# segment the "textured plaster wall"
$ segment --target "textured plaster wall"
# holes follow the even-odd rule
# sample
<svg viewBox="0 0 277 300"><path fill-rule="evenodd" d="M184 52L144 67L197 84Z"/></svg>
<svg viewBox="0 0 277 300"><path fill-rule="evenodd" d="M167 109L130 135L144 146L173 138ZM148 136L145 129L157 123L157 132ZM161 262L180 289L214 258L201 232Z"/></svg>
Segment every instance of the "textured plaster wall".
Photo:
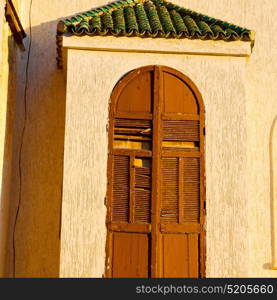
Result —
<svg viewBox="0 0 277 300"><path fill-rule="evenodd" d="M19 50L13 38L8 24L5 19L5 1L0 0L0 5L0 276L4 275L8 251L7 242L9 232L8 227L9 229L9 204L7 200L9 199L9 191L11 180L11 173L13 172L12 165L12 157L13 153L12 146L12 137L15 105L16 83L16 55Z"/></svg>
<svg viewBox="0 0 277 300"><path fill-rule="evenodd" d="M26 99L24 97L28 52L19 54L18 61L16 111L13 142L12 163L13 170L10 182L11 187L6 199L12 206L9 215L7 274L12 274L14 260L16 276L59 276L59 250L60 215L63 163L65 108L65 82L62 72L56 69L55 32L58 19L88 10L100 4L106 4L107 0L51 0L32 0L31 16L32 42L30 49ZM270 268L272 261L272 236L271 197L272 191L270 183L270 130L274 119L277 114L277 103L275 97L277 93L277 61L276 16L277 18L276 0L256 0L175 0L174 2L203 13L257 30L256 43L252 57L246 62L247 78L246 100L242 110L247 112L246 118L229 120L236 123L246 122L246 128L236 137L242 144L223 151L217 144L218 157L215 152L209 153L217 161L229 152L230 158L219 165L235 160L233 153L242 153L243 159L237 159L235 175L228 184L224 178L227 189L223 194L213 186L207 190L209 197L208 209L212 209L214 203L220 203L218 209L226 215L226 222L223 232L218 228L208 234L208 239L214 236L215 249L208 248L208 269L211 275L231 276L234 272L241 276L277 276ZM213 72L213 64L209 70L206 63L206 68L198 70L197 76L190 71L196 84L203 80L200 88L202 93L208 89L207 83L214 85L209 78ZM28 34L27 47L30 40L29 15L30 0L21 1L21 15L24 28ZM241 85L234 86L232 92L234 96L226 107L216 98L216 108L219 113L225 112L225 119L229 114L228 105L232 105L241 92ZM75 230L79 237L73 261L78 262L83 261L84 250L77 253L83 233L78 229L81 224L71 224L71 230ZM84 274L85 268L69 262L73 270L65 270L64 262L68 261L68 256L63 256L61 263L62 274ZM218 123L218 129L223 128L218 134L217 139L226 139L230 142L232 130L238 130L237 124L230 132L227 126L223 127ZM245 175L239 179L248 184L248 188L237 195L240 188L232 188L241 172ZM228 240L232 247L225 253L216 253L224 239ZM98 213L103 213L102 200L104 182L96 202ZM91 264L96 266L93 274L101 276L103 263L92 260ZM243 60L236 58L231 66L243 77L240 70ZM85 241L94 244L99 243L99 247L87 251L103 252L103 235L99 242ZM15 257L13 251L13 232L18 203L20 203L16 225L14 246L16 251ZM232 258L237 248L248 254L246 258ZM225 99L226 87L230 84L222 79L225 84L225 91L212 90L215 96L220 95ZM239 208L246 205L249 210L245 219ZM218 119L214 117L206 121L213 128ZM215 174L218 165L213 163L210 167L210 174ZM248 192L248 203L237 201ZM211 220L208 231L217 226L217 220ZM216 64L216 68L221 68L227 72L225 61L222 65ZM75 78L79 77L85 68L74 73ZM219 202L223 195L227 197L223 205ZM247 168L241 170L241 166L247 159ZM205 60L194 57L195 64ZM207 139L207 148L214 149ZM208 135L213 138L216 133L211 131ZM80 208L75 219L80 220ZM247 148L244 140L242 136L247 136ZM61 250L69 255L64 245ZM233 222L227 224L231 214ZM94 229L88 229L90 237ZM242 242L237 246L239 235ZM85 109L76 107L77 112ZM83 249L90 248L84 243ZM233 207L232 198L237 205ZM235 265L238 271L232 271ZM220 273L215 273L220 266ZM84 200L89 197L82 195ZM147 56L145 60L152 60ZM122 75L117 72L118 78Z"/></svg>
<svg viewBox="0 0 277 300"><path fill-rule="evenodd" d="M271 178L270 182L271 186L271 203L272 213L271 211L273 233L272 238L273 258L273 262L272 264L275 270L277 270L277 162L277 117L275 117L273 124L272 123L270 142L270 148Z"/></svg>
<svg viewBox="0 0 277 300"><path fill-rule="evenodd" d="M64 180L63 189L61 259L61 276L102 276L104 269L105 247L105 212L104 200L106 189L107 141L108 104L110 95L114 86L121 77L132 69L151 64L167 65L181 71L192 79L200 90L205 101L206 113L206 164L208 216L207 221L207 276L247 276L248 264L249 242L248 238L242 239L241 235L246 236L249 227L247 213L246 167L247 163L246 152L246 129L245 58L208 57L164 54L148 54L90 51L68 50L68 65L65 146Z"/></svg>
<svg viewBox="0 0 277 300"><path fill-rule="evenodd" d="M8 81L8 30L7 25L5 21L4 0L1 0L0 3L0 95L1 99L0 104L0 158L1 156L0 163L0 183L2 180L2 174L1 170L2 170L4 143L5 130L6 112Z"/></svg>
<svg viewBox="0 0 277 300"><path fill-rule="evenodd" d="M247 234L250 244L248 276L267 277L277 277L277 272L272 270L273 258L273 244L274 230L273 223L277 218L277 214L272 214L272 202L277 202L276 198L272 199L271 195L276 193L276 184L274 192L270 180L271 168L276 168L277 161L270 161L270 133L273 122L277 115L277 103L276 99L277 91L277 62L275 58L277 54L277 40L274 33L277 28L276 20L277 14L277 2L274 0L267 0L262 2L258 0L201 1L193 0L189 2L190 8L201 10L206 13L215 15L223 19L226 19L236 24L240 24L256 31L256 43L254 48L254 52L247 63L247 76L248 80L247 87L247 132L248 144L247 148L248 170L248 192L249 210L248 214L250 222Z"/></svg>
<svg viewBox="0 0 277 300"><path fill-rule="evenodd" d="M3 160L3 156L5 140L6 114L7 97L8 83L8 64L7 60L8 54L8 37L7 28L5 23L4 8L4 0L1 0L0 3L0 188L2 191L2 176ZM3 274L4 256L3 249L1 246L0 253L0 275ZM3 227L6 225L1 222L0 231L0 243L4 241L3 232ZM2 217L2 205L3 207L2 196L0 199L0 217Z"/></svg>

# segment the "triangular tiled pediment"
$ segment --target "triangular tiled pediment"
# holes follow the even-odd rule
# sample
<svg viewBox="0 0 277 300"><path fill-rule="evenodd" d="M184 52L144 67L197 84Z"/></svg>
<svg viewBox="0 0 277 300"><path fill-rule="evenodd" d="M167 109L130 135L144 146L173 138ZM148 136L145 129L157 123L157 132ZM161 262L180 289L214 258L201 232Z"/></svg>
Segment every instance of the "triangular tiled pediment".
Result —
<svg viewBox="0 0 277 300"><path fill-rule="evenodd" d="M62 33L67 32L76 35L100 35L129 36L177 38L190 38L220 40L251 40L251 31L247 29L213 18L203 15L179 6L165 0L123 0L112 3L65 20L59 23L58 30Z"/></svg>
<svg viewBox="0 0 277 300"><path fill-rule="evenodd" d="M198 13L174 4L165 0L124 0L117 1L75 16L59 22L57 39L58 47L58 52L61 45L61 37L65 34L70 34L80 36L84 35L95 36L113 36L163 38L168 38L179 39L183 38L208 40L241 41L250 41L254 39L254 34L251 30L237 26L233 24Z"/></svg>

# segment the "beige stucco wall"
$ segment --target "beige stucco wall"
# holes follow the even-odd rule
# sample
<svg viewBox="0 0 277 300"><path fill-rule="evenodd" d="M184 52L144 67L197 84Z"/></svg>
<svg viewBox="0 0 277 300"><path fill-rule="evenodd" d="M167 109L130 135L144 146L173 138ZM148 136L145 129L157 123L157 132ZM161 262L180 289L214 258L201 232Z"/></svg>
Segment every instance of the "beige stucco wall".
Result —
<svg viewBox="0 0 277 300"><path fill-rule="evenodd" d="M154 64L165 65L175 68L190 77L198 87L205 101L206 115L206 134L207 220L207 276L220 276L224 277L249 276L248 269L249 241L247 234L249 227L247 192L246 183L247 175L246 171L247 161L246 153L247 145L246 129L247 121L246 113L245 72L246 58L241 58L140 53L130 53L69 50L67 72L67 94L63 194L62 217L61 262L60 276L101 277L104 271L105 245L106 234L105 229L105 219L106 213L104 202L106 187L107 143L108 103L113 87L122 76L131 70L142 66Z"/></svg>
<svg viewBox="0 0 277 300"><path fill-rule="evenodd" d="M84 11L101 4L106 4L107 0L51 0L33 0L31 12L32 42L30 56L28 86L26 102L26 115L24 107L24 94L27 53L19 54L18 69L16 111L12 160L13 171L10 182L11 186L7 198L14 206L10 213L8 250L9 254L9 270L13 270L13 248L12 239L14 219L18 201L20 200L20 208L17 221L15 247L16 276L59 276L59 237L64 138L65 106L65 83L62 72L56 69L55 29L59 19ZM270 270L272 259L271 241L272 231L270 187L270 152L269 147L270 129L277 112L277 103L274 97L277 93L276 78L277 62L275 58L277 53L277 41L275 37L277 26L275 21L277 16L276 0L264 0L261 6L261 0L192 0L188 1L176 0L174 2L203 13L254 29L257 31L255 50L250 59L246 62L248 83L245 91L247 100L244 108L247 112L247 130L242 134L247 136L247 148L244 155L247 159L247 178L242 179L248 182L249 215L248 219L250 231L240 233L247 242L243 242L242 249L249 249L247 260L247 270L241 267L242 275L247 272L248 276L275 276L276 273ZM229 275L234 263L226 253L219 260L215 266L209 269L213 273L221 261L224 275ZM21 1L23 27L29 35L29 8L30 0ZM102 263L95 263L95 273L100 276ZM78 226L72 225L72 230L78 231ZM231 254L236 249L232 247L227 253ZM239 229L240 220L233 225ZM101 238L98 250L103 249ZM19 174L19 162L21 162L21 178ZM85 270L81 267L78 272L83 274ZM193 75L193 80L198 84L197 78ZM231 194L234 198L236 192L231 190ZM24 127L25 131L23 139L21 134ZM61 267L63 274L65 274L65 268ZM202 72L199 80L205 76ZM103 190L99 198L101 203ZM217 121L210 120L210 125ZM220 197L216 190L217 200ZM219 231L216 236L220 240ZM204 78L209 78L208 72ZM216 226L215 222L209 226ZM103 211L100 205L99 212Z"/></svg>
<svg viewBox="0 0 277 300"><path fill-rule="evenodd" d="M8 91L8 71L9 73L8 66L8 43L9 29L8 25L5 21L5 13L4 9L5 5L5 1L1 0L0 3L0 95L1 99L0 104L0 157L3 158L4 144L5 129L6 113L7 97ZM2 180L2 174L1 170L2 170L3 159L0 159L0 183Z"/></svg>
<svg viewBox="0 0 277 300"><path fill-rule="evenodd" d="M271 127L270 144L270 164L271 178L270 182L271 188L271 210L272 208L271 216L272 220L271 220L273 232L272 233L272 238L273 258L272 267L277 270L277 118L276 116Z"/></svg>
<svg viewBox="0 0 277 300"><path fill-rule="evenodd" d="M8 31L7 24L5 24L4 7L4 2L6 1L1 0L0 3L0 190L2 190L2 176L3 160L3 156L5 140L6 116L7 97L8 91ZM3 248L0 251L0 274L3 274L4 257ZM3 234L3 229L4 225L1 221L0 234L0 243L4 241ZM0 199L0 219L2 216L2 196Z"/></svg>
<svg viewBox="0 0 277 300"><path fill-rule="evenodd" d="M13 170L11 165L13 152L12 148L12 137L15 106L16 82L16 57L19 50L15 42L8 24L5 18L5 1L1 0L0 3L0 276L5 275L6 262L9 250L7 245L9 221L9 202L7 201L9 198L9 192L11 180L11 174Z"/></svg>
<svg viewBox="0 0 277 300"><path fill-rule="evenodd" d="M247 147L249 199L249 210L250 220L248 236L250 241L249 264L249 276L266 277L276 276L276 271L271 270L273 262L273 239L274 233L272 225L277 216L272 215L271 211L272 205L271 193L277 193L272 188L270 182L270 169L276 162L270 162L270 134L273 121L277 114L277 103L276 99L277 87L276 83L277 77L277 62L275 58L277 53L277 40L274 34L277 26L275 21L277 16L277 3L273 0L267 0L262 3L258 0L248 0L212 1L201 1L193 0L188 4L194 9L201 9L209 14L213 14L224 19L230 20L236 24L240 24L256 30L256 41L253 54L247 63L247 107L248 119L247 124L248 147Z"/></svg>

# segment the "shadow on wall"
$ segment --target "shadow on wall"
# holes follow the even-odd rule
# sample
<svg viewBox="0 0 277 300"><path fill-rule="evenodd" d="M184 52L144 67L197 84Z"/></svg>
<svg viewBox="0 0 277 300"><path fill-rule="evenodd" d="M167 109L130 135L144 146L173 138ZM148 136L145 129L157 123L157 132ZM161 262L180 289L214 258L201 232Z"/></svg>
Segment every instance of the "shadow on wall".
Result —
<svg viewBox="0 0 277 300"><path fill-rule="evenodd" d="M25 53L19 53L17 57L17 77L10 72L9 84L8 107L3 174L3 186L1 195L3 218L0 225L3 232L0 253L4 277L59 277L60 235L61 205L62 196L63 166L66 86L63 71L57 69L56 60L56 28L58 20L50 22L41 24L26 30L28 36ZM32 42L29 48L27 44L28 40Z"/></svg>
<svg viewBox="0 0 277 300"><path fill-rule="evenodd" d="M8 37L8 87L6 120L5 137L4 151L3 164L2 179L1 200L0 199L1 206L0 229L0 277L5 277L11 275L7 271L7 267L10 263L10 258L8 254L9 251L8 246L8 240L10 240L9 234L11 234L9 229L10 225L9 217L10 211L12 208L12 204L9 198L9 192L11 184L11 178L12 170L11 166L13 153L12 148L13 141L12 137L14 118L15 111L16 81L16 54L18 50L14 40L12 37Z"/></svg>
<svg viewBox="0 0 277 300"><path fill-rule="evenodd" d="M277 240L276 242L277 236L277 203L276 205L277 197L277 116L276 116L271 127L270 136L270 142L269 146L270 154L270 177L271 199L271 233L272 255L272 262L270 266L268 266L268 268L273 269L277 269L277 244L276 246Z"/></svg>

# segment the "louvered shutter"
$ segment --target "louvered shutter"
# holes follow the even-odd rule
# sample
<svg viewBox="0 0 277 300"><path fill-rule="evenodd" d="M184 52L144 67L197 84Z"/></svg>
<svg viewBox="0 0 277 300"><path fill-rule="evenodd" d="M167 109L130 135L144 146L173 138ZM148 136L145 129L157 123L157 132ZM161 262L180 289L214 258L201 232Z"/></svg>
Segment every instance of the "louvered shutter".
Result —
<svg viewBox="0 0 277 300"><path fill-rule="evenodd" d="M161 180L162 184L161 201L161 213L160 217L162 238L163 256L163 277L200 277L200 272L199 265L201 232L202 228L200 220L201 208L201 203L200 196L201 192L200 169L200 146L202 142L201 138L200 111L195 97L189 87L176 76L163 71L163 97L162 101L165 102L163 106L161 126L162 130L161 143L162 154L161 161ZM174 91L172 94L168 91Z"/></svg>
<svg viewBox="0 0 277 300"><path fill-rule="evenodd" d="M141 223L150 223L152 174L151 171L151 147L152 129L151 120L131 119L122 119L116 118L115 122L113 142L114 142L113 173L112 202L112 222L124 222L132 224Z"/></svg>
<svg viewBox="0 0 277 300"><path fill-rule="evenodd" d="M134 207L135 205L134 212L134 221L138 223L150 223L151 221L151 188L152 184L151 179L151 168L139 167L135 167L135 202Z"/></svg>
<svg viewBox="0 0 277 300"><path fill-rule="evenodd" d="M184 182L183 187L183 201L182 205L180 209L183 210L183 220L180 221L189 222L200 222L200 212L200 159L191 157L192 158L185 158L183 161L184 166L183 167L183 174L181 174Z"/></svg>
<svg viewBox="0 0 277 300"><path fill-rule="evenodd" d="M204 245L205 233L203 228L204 220L204 142L203 129L204 125L203 108L199 103L200 95L196 95L189 84L189 80L179 73L164 67L150 66L132 72L114 89L110 111L109 148L109 158L108 213L107 224L108 228L107 251L107 277L195 277L204 276L204 261L205 257Z"/></svg>
<svg viewBox="0 0 277 300"><path fill-rule="evenodd" d="M151 69L136 75L129 80L124 89L119 88L116 92L117 96L117 100L111 113L110 132L110 184L111 190L109 195L110 211L110 216L108 221L110 253L109 257L112 260L108 262L108 273L110 277L149 277L150 273L150 266L149 253L151 246L151 210L152 188L152 98L153 72Z"/></svg>
<svg viewBox="0 0 277 300"><path fill-rule="evenodd" d="M129 198L130 183L129 185L130 177L130 172L129 174L130 167L129 156L124 156L114 155L113 176L113 181L112 186L113 184L112 209L112 220L115 222L129 222Z"/></svg>

